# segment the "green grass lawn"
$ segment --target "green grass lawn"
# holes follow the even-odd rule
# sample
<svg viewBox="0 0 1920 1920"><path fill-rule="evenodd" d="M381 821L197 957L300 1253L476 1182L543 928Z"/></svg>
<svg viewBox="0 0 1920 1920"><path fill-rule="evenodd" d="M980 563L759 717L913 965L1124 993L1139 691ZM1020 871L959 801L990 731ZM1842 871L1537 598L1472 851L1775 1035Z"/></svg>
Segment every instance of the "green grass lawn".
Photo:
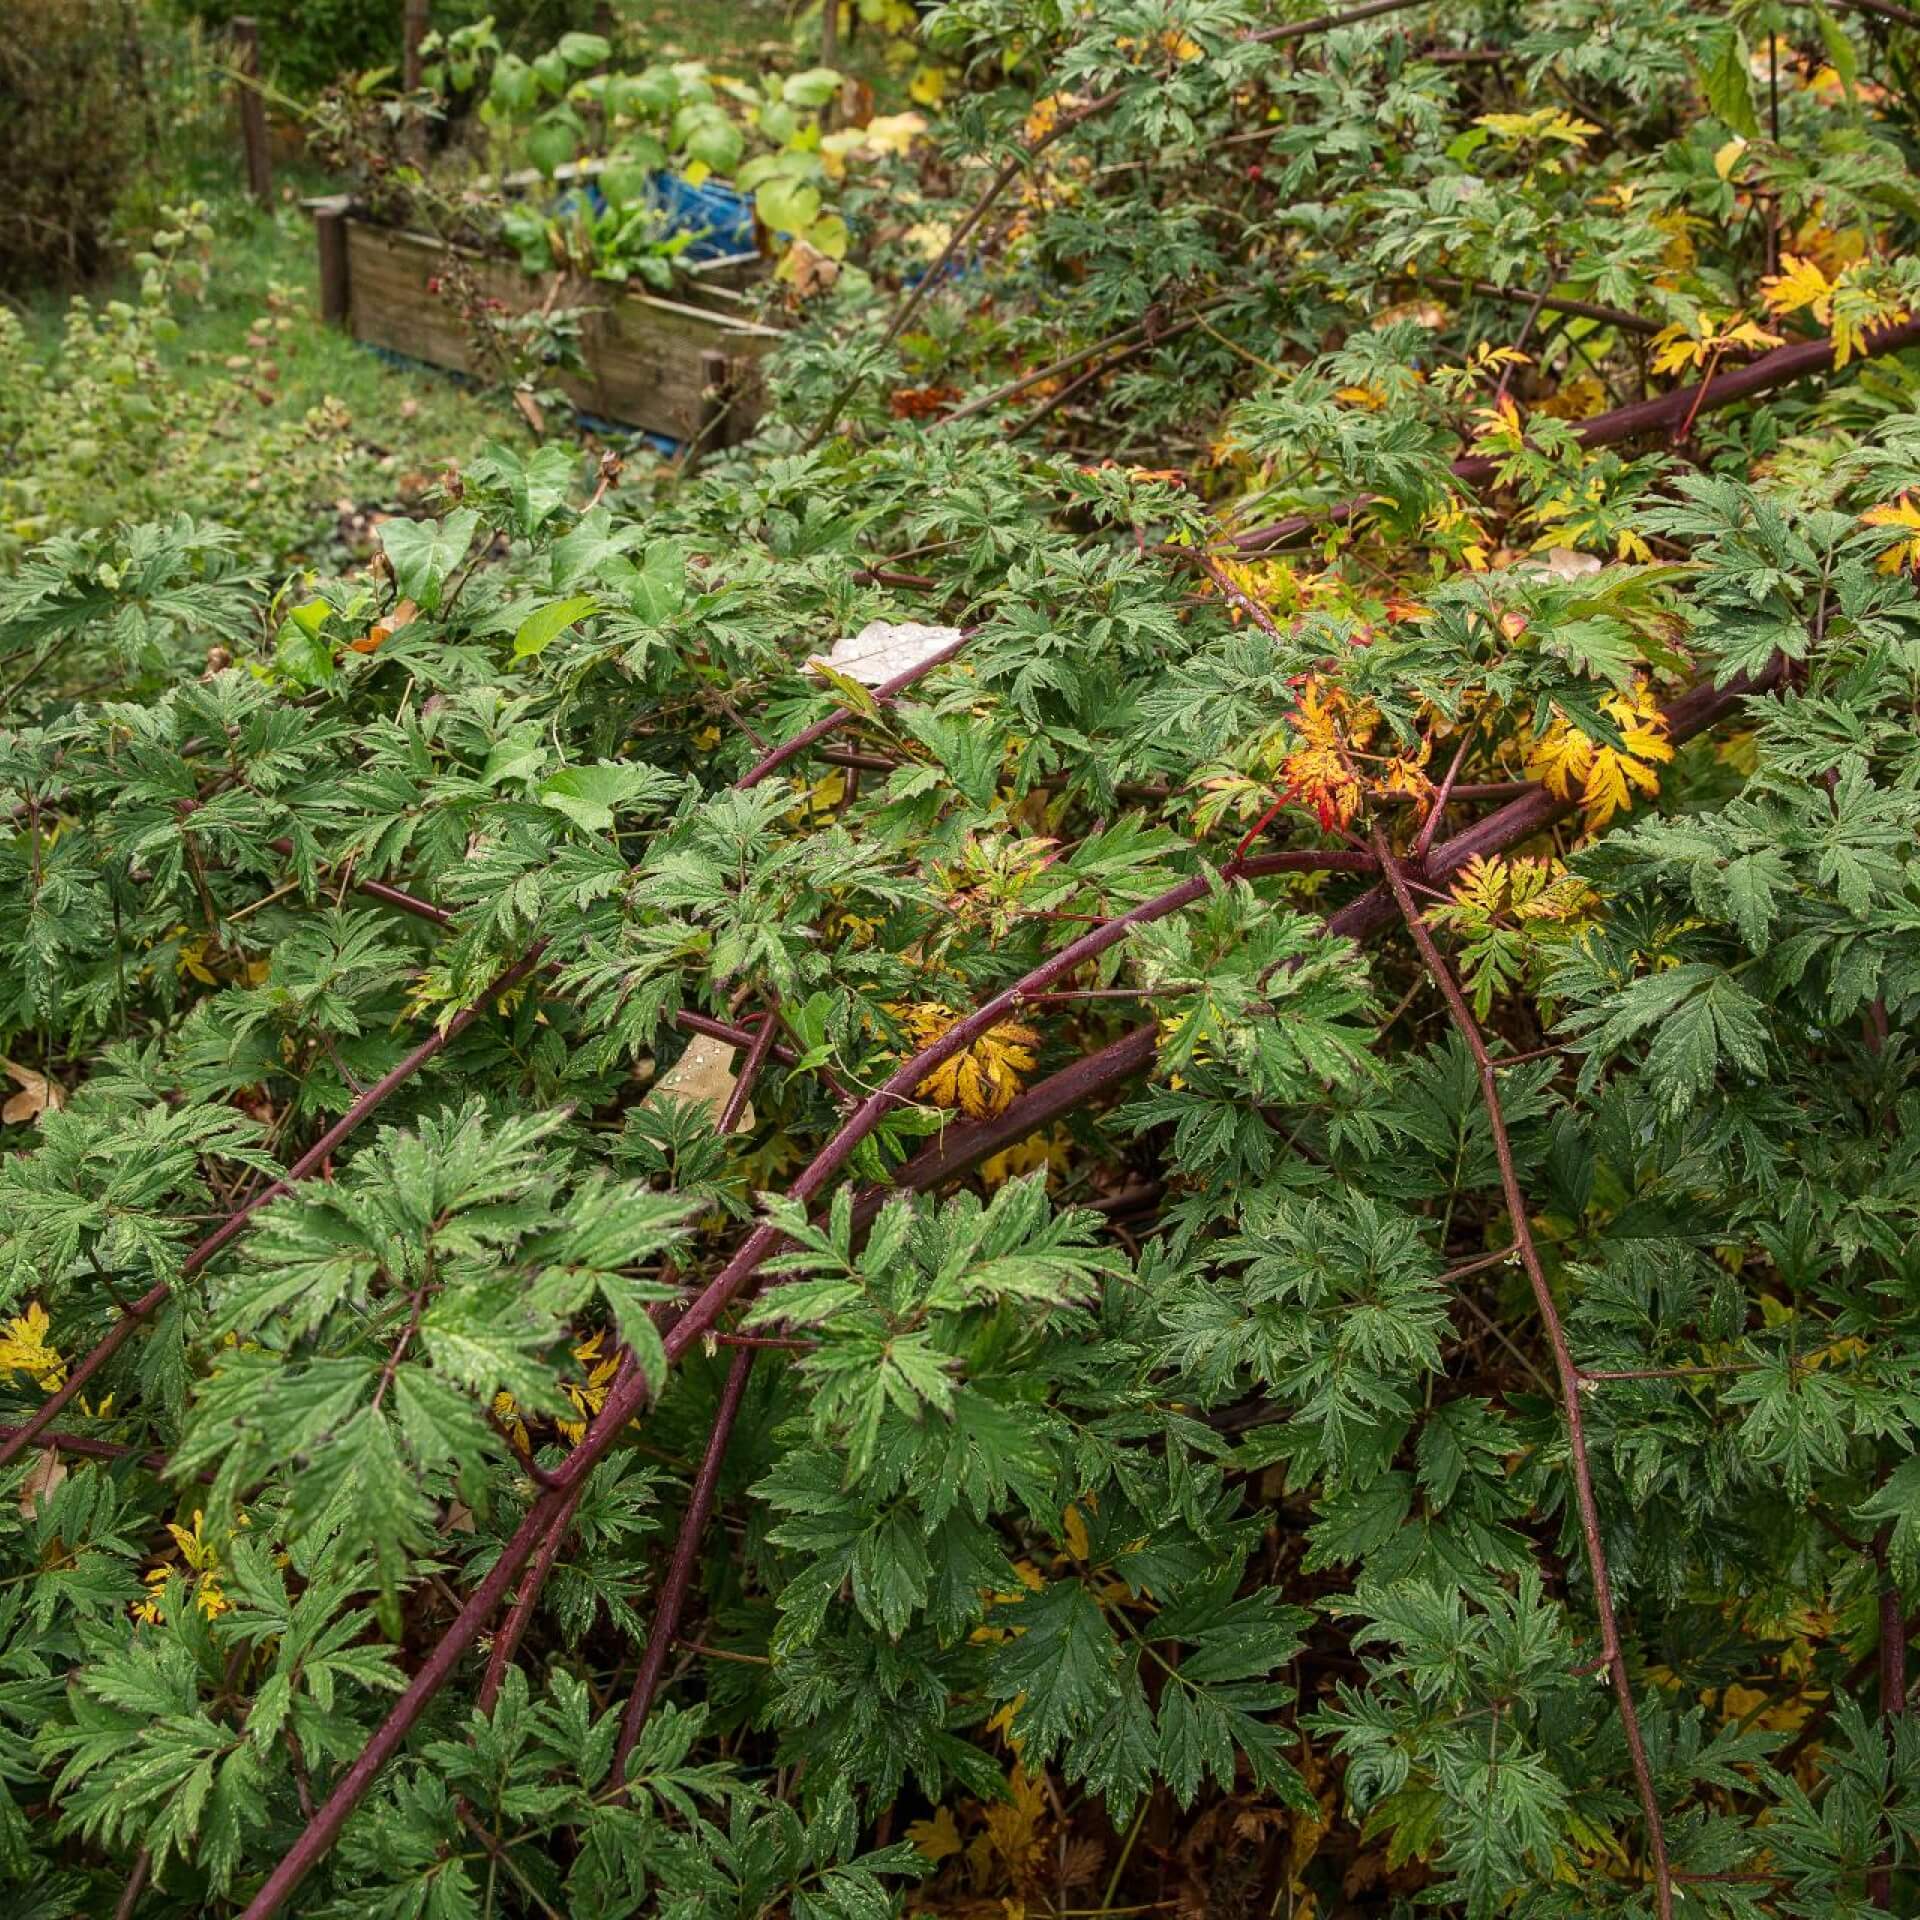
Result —
<svg viewBox="0 0 1920 1920"><path fill-rule="evenodd" d="M248 341L267 318L276 400L262 415L296 419L327 398L346 406L363 456L362 484L376 492L395 492L405 474L460 459L491 439L525 437L526 427L509 403L475 393L450 376L426 368L398 367L317 319L317 249L310 220L298 202L304 194L326 190L325 177L311 171L276 179L276 205L259 209L233 183L196 179L190 189L207 199L217 236L206 296L178 305L181 334L169 351L192 379L222 374L229 360L259 352ZM43 290L25 302L30 331L44 348L57 342L69 295ZM89 291L92 299L133 296L136 284L131 278Z"/></svg>

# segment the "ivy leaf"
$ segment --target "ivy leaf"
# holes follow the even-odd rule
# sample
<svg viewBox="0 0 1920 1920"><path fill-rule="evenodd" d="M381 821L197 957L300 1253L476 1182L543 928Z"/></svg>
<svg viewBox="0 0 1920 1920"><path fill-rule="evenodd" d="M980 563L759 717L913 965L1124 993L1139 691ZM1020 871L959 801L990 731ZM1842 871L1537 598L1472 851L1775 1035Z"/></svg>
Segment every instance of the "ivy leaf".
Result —
<svg viewBox="0 0 1920 1920"><path fill-rule="evenodd" d="M475 509L461 507L438 521L390 518L379 523L380 539L400 592L429 614L439 609L444 583L466 554L481 517Z"/></svg>
<svg viewBox="0 0 1920 1920"><path fill-rule="evenodd" d="M636 618L650 626L661 626L681 610L687 596L687 552L679 542L657 540L650 545L643 562L627 583L629 608Z"/></svg>

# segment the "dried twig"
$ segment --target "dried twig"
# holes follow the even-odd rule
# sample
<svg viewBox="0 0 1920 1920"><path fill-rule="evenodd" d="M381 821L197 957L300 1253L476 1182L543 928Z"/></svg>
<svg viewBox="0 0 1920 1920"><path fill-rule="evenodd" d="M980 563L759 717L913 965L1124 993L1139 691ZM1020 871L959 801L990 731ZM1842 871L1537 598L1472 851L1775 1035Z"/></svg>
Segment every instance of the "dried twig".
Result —
<svg viewBox="0 0 1920 1920"><path fill-rule="evenodd" d="M1532 1234L1529 1208L1520 1184L1505 1122L1495 1066L1471 1009L1418 909L1400 864L1377 826L1370 838L1400 915L1475 1062L1517 1253L1528 1276L1554 1361L1568 1434L1574 1488L1603 1643L1602 1657L1608 1667L1646 1826L1659 1920L1672 1920L1673 1887L1662 1820L1619 1633L1583 1427L1581 1383Z"/></svg>

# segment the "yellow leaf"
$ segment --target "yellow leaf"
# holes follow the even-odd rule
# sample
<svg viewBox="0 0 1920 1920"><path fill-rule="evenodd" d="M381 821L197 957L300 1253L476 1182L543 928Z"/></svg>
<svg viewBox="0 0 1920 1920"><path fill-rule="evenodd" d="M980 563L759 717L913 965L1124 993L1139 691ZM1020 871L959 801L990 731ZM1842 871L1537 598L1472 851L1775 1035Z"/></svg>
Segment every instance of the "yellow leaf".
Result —
<svg viewBox="0 0 1920 1920"><path fill-rule="evenodd" d="M1592 762L1592 743L1586 736L1563 721L1557 721L1546 734L1535 741L1526 754L1526 771L1530 777L1541 780L1556 798L1567 799L1582 787Z"/></svg>
<svg viewBox="0 0 1920 1920"><path fill-rule="evenodd" d="M1501 139L1518 144L1529 140L1546 139L1577 147L1584 146L1588 138L1600 130L1597 126L1569 115L1565 110L1549 107L1528 114L1496 113L1479 116L1473 124L1486 128Z"/></svg>
<svg viewBox="0 0 1920 1920"><path fill-rule="evenodd" d="M24 1372L44 1391L52 1392L65 1380L64 1360L56 1349L47 1340L51 1322L44 1308L36 1301L30 1301L24 1314L6 1322L4 1337L0 1337L0 1373Z"/></svg>
<svg viewBox="0 0 1920 1920"><path fill-rule="evenodd" d="M915 1088L919 1097L941 1107L957 1107L971 1118L985 1119L1007 1110L1021 1089L1021 1075L1034 1067L1039 1036L1035 1030L1015 1021L997 1023L967 1048L933 1068ZM928 1002L896 1010L901 1016L917 1053L946 1033L960 1018L938 1003Z"/></svg>
<svg viewBox="0 0 1920 1920"><path fill-rule="evenodd" d="M1920 567L1920 509L1910 495L1902 494L1895 503L1875 507L1862 515L1862 525L1878 527L1894 527L1903 530L1904 537L1886 550L1880 557L1879 566L1882 571L1893 572L1905 567Z"/></svg>
<svg viewBox="0 0 1920 1920"><path fill-rule="evenodd" d="M1076 1505L1070 1503L1063 1512L1063 1535L1069 1551L1075 1559L1085 1562L1091 1558L1090 1542L1086 1525Z"/></svg>
<svg viewBox="0 0 1920 1920"><path fill-rule="evenodd" d="M1807 307L1814 308L1816 318L1824 323L1828 317L1833 285L1819 266L1812 260L1789 253L1782 255L1782 273L1762 280L1762 298L1769 312L1780 317Z"/></svg>
<svg viewBox="0 0 1920 1920"><path fill-rule="evenodd" d="M906 154L917 138L926 132L928 123L924 115L909 111L898 114L874 117L860 132L861 145L867 150L877 153Z"/></svg>
<svg viewBox="0 0 1920 1920"><path fill-rule="evenodd" d="M963 1845L954 1817L946 1807L940 1807L932 1819L914 1822L907 1828L907 1837L922 1857L935 1864L962 1851Z"/></svg>
<svg viewBox="0 0 1920 1920"><path fill-rule="evenodd" d="M1618 812L1631 809L1636 792L1649 797L1659 793L1659 778L1653 764L1670 761L1674 751L1667 737L1667 722L1650 690L1643 686L1632 694L1608 694L1601 706L1620 727L1623 745L1617 749L1592 740L1560 715L1526 755L1528 774L1543 781L1557 798L1569 798L1578 786L1589 830L1599 830Z"/></svg>

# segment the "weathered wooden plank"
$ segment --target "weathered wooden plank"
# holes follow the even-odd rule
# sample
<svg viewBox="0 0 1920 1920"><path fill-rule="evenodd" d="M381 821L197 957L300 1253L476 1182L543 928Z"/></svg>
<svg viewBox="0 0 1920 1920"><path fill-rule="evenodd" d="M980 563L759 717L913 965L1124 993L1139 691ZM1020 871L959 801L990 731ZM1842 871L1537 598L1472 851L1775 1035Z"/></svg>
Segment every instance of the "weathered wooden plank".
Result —
<svg viewBox="0 0 1920 1920"><path fill-rule="evenodd" d="M712 422L707 355L722 354L730 366L730 406L708 444L725 444L750 431L764 398L753 364L781 338L778 331L738 316L724 289L716 289L714 306L701 306L590 280L563 284L550 306L591 308L582 325L583 374L556 374L555 382L577 406L602 417L686 440ZM351 332L360 340L455 370L487 377L497 370L476 365L475 341L447 298L428 286L445 275L445 250L437 241L349 218L344 222ZM532 312L548 304L548 283L528 276L512 262L462 253L479 293L511 313Z"/></svg>

